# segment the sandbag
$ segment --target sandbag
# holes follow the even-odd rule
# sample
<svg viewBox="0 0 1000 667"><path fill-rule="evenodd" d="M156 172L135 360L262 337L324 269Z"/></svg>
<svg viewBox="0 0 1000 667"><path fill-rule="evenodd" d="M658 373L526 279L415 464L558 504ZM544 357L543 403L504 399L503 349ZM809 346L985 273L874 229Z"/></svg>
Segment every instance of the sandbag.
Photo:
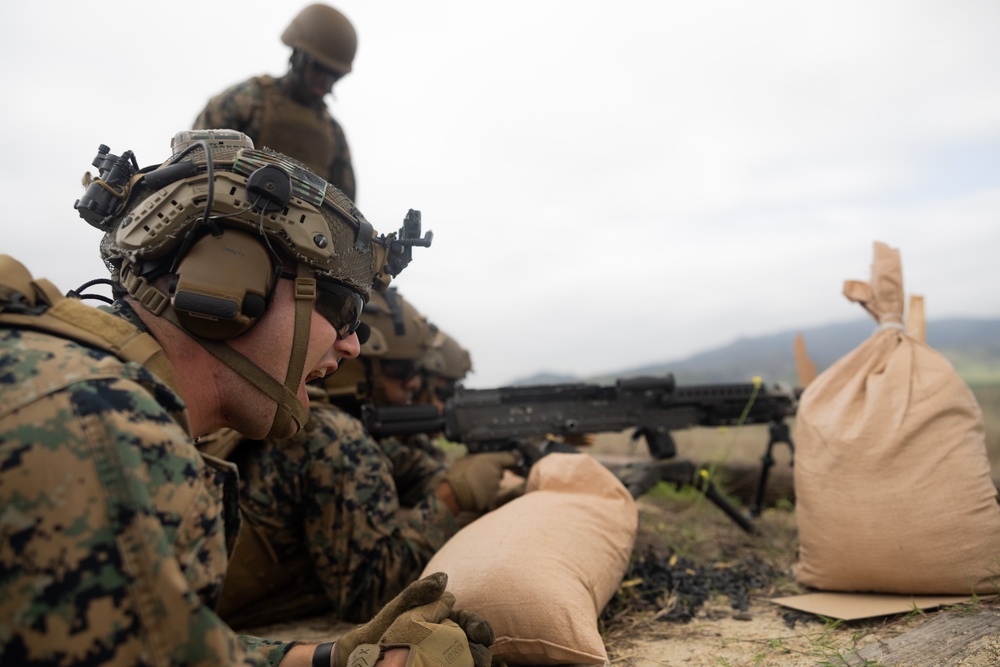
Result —
<svg viewBox="0 0 1000 667"><path fill-rule="evenodd" d="M971 391L944 356L906 333L903 321L903 283L899 251L876 242L870 283L847 281L844 295L863 306L880 324L874 335L818 376L803 392L796 419L794 480L800 549L795 578L802 585L828 590L918 594L995 593L1000 582L1000 510L986 449L982 412Z"/></svg>
<svg viewBox="0 0 1000 667"><path fill-rule="evenodd" d="M630 494L612 473L587 454L550 454L535 464L529 476L525 494L478 519L455 534L431 560L422 575L442 571L449 574L449 589L456 595L456 607L472 610L489 620L497 636L492 653L512 664L607 664L607 653L596 623L599 615L616 591L626 571L639 525L636 505Z"/></svg>

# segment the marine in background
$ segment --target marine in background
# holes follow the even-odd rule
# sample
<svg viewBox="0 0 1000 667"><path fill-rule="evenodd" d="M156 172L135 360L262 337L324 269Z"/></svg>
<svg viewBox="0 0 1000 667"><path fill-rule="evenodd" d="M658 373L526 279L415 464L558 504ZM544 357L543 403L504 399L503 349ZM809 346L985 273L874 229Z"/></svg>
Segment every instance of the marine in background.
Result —
<svg viewBox="0 0 1000 667"><path fill-rule="evenodd" d="M457 386L473 369L472 359L468 350L464 348L451 336L430 323L433 339L430 349L426 353L421 365L424 381L418 402L435 405L442 412L447 400L454 395Z"/></svg>
<svg viewBox="0 0 1000 667"><path fill-rule="evenodd" d="M393 287L372 299L365 308L361 319L372 328L372 337L363 345L360 356L345 364L342 371L325 379L324 384L330 400L359 419L365 406L405 406L418 403L424 394L425 362L441 358L434 355L436 331L422 314ZM379 444L393 462L394 473L401 502L406 504L433 490L464 523L495 507L499 481L504 469L517 466L518 456L510 452L468 455L447 462L440 448L433 443L430 434L416 434L405 438L389 437L380 439ZM446 466L448 473L442 485L439 473L431 473Z"/></svg>
<svg viewBox="0 0 1000 667"><path fill-rule="evenodd" d="M397 252L406 239L378 234L344 195L274 151L256 150L244 134L226 131L177 134L167 161L141 170L131 150L115 156L102 144L75 209L104 235L100 251L111 272L114 300L98 310L66 296L12 258L0 255L0 546L0 665L262 665L344 667L375 642L386 652L383 667L404 663L412 650L440 665L454 664L455 654L424 645L427 626L448 634L478 667L489 664L489 626L453 609L445 575L432 575L408 587L374 618L332 642L313 644L238 636L214 611L239 523L235 467L199 454L192 439L220 427L238 428L257 437L287 437L306 422L306 380L326 374L359 352L358 330L363 302L402 269Z"/></svg>
<svg viewBox="0 0 1000 667"><path fill-rule="evenodd" d="M358 44L357 31L344 14L326 4L311 4L297 14L281 35L281 41L292 49L288 71L281 76L260 75L236 84L209 100L194 122L194 129L231 128L247 134L257 146L267 147L303 162L314 172L339 189L352 201L357 201L356 180L345 132L326 107L325 98L332 90L335 83L351 71Z"/></svg>
<svg viewBox="0 0 1000 667"><path fill-rule="evenodd" d="M247 440L232 432L220 432L201 440L200 447L236 463L240 471L240 503L246 523L222 592L218 613L238 628L331 611L344 620L355 621L366 618L418 577L435 552L460 528L458 514L485 511L498 486L504 463L517 461L512 455L471 457L454 472L425 451L389 438L378 443L367 433L358 417L362 403L372 400L409 404L420 389L420 362L433 340L425 319L392 288L383 294L373 294L362 312L360 330L367 336L358 359L344 359L336 373L310 386L311 416L304 430L289 441Z"/></svg>

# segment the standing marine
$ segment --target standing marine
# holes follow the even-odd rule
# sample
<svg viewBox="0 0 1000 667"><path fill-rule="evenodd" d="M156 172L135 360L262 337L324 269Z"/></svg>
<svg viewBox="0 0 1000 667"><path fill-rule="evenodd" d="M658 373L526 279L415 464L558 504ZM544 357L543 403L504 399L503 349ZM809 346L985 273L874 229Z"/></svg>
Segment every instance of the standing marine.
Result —
<svg viewBox="0 0 1000 667"><path fill-rule="evenodd" d="M357 48L357 32L347 17L335 8L322 4L311 4L298 13L281 35L282 42L292 48L288 71L280 77L266 75L256 76L235 85L210 99L195 121L194 129L230 128L243 132L259 147L267 147L303 162L314 172L339 189L352 201L356 201L356 183L350 152L344 131L328 110L325 101L337 81L350 72Z"/></svg>

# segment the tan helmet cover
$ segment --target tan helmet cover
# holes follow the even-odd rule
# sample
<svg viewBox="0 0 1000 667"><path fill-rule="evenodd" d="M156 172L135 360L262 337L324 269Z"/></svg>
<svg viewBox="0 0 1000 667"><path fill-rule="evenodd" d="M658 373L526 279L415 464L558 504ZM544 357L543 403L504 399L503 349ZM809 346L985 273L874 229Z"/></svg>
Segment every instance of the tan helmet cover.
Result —
<svg viewBox="0 0 1000 667"><path fill-rule="evenodd" d="M341 397L362 400L373 397L377 403L383 401L381 362L401 360L421 363L434 338L426 319L391 286L384 294L374 293L362 313L362 321L370 327L371 333L367 341L362 345L359 360L344 360L336 372L324 379L324 385L331 397Z"/></svg>
<svg viewBox="0 0 1000 667"><path fill-rule="evenodd" d="M180 132L173 143L175 155L152 171L137 173L130 184L123 207L109 221L109 228L101 247L103 259L114 266L165 257L180 246L186 234L203 224L206 200L212 196L212 218L224 227L241 229L260 237L261 232L273 246L282 248L317 277L327 277L347 285L367 299L373 289L384 289L391 280L387 263L390 240L379 236L350 199L296 161L269 149L256 150L245 134L227 131ZM281 209L261 212L247 186L253 172L271 164L289 175L292 189L287 204ZM185 161L192 161L198 173L162 184L156 180L159 171L173 168ZM197 146L180 160L179 153L206 134L215 136L210 145L214 173L210 181L203 148ZM155 189L146 185L153 180Z"/></svg>
<svg viewBox="0 0 1000 667"><path fill-rule="evenodd" d="M393 360L421 360L430 348L433 341L433 335L426 320L411 303L405 300L395 288L390 288L383 294L374 294L365 307L361 319L371 327L371 335L361 349L361 356L366 357Z"/></svg>
<svg viewBox="0 0 1000 667"><path fill-rule="evenodd" d="M292 21L282 34L281 39L284 44L296 49L301 49L325 67L344 75L351 71L353 61L357 48L357 34L351 22L340 12L332 7L322 4L312 4L303 9Z"/></svg>
<svg viewBox="0 0 1000 667"><path fill-rule="evenodd" d="M363 401L369 397L371 389L368 380L368 372L363 362L357 358L353 359L345 358L338 365L336 372L325 377L323 381L323 387L330 398L344 398L356 401Z"/></svg>
<svg viewBox="0 0 1000 667"><path fill-rule="evenodd" d="M431 348L426 353L422 364L425 371L442 377L449 380L460 381L472 370L471 356L468 350L462 347L454 338L442 331L432 324L431 329L435 332Z"/></svg>

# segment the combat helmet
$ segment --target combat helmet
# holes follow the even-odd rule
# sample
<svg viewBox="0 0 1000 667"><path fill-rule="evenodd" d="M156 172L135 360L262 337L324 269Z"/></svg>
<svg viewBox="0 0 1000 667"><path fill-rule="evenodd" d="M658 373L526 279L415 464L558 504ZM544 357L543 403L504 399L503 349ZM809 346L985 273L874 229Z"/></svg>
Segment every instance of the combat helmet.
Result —
<svg viewBox="0 0 1000 667"><path fill-rule="evenodd" d="M331 398L351 397L357 400L372 399L377 405L386 403L384 383L386 377L405 379L414 377L422 369L422 362L433 341L433 334L427 321L414 306L400 295L395 287L390 287L383 293L376 293L364 307L361 317L363 324L370 328L370 336L362 345L359 359L345 359L336 372L323 381Z"/></svg>
<svg viewBox="0 0 1000 667"><path fill-rule="evenodd" d="M382 291L410 260L413 245L430 245L431 233L421 239L419 212L410 211L399 234L379 235L347 197L296 161L269 149L257 150L245 134L230 130L181 131L171 140L172 156L161 164L141 169L131 151L115 156L102 144L93 163L100 175L85 174L86 193L74 204L82 218L105 233L100 252L112 274L116 296L130 295L151 313L178 325L218 358L277 402L279 408L269 435L284 436L292 419L299 429L308 415L294 394L302 376L313 304L337 329L340 336L348 336L360 326L360 310L373 291ZM224 342L248 332L267 310L280 277L294 279L296 295L295 337L284 386Z"/></svg>
<svg viewBox="0 0 1000 667"><path fill-rule="evenodd" d="M435 324L430 324L433 336L431 347L424 356L423 368L426 373L436 375L456 382L465 378L473 369L470 352L461 346L453 337L442 331Z"/></svg>
<svg viewBox="0 0 1000 667"><path fill-rule="evenodd" d="M293 48L303 51L323 66L342 75L350 73L357 48L357 34L351 22L340 12L332 7L322 4L312 4L300 11L284 31L281 37L283 43Z"/></svg>
<svg viewBox="0 0 1000 667"><path fill-rule="evenodd" d="M422 362L422 370L425 380L420 402L443 406L444 402L454 394L457 383L466 377L473 369L470 352L461 346L453 337L442 331L435 324L430 324L433 336L432 343Z"/></svg>

